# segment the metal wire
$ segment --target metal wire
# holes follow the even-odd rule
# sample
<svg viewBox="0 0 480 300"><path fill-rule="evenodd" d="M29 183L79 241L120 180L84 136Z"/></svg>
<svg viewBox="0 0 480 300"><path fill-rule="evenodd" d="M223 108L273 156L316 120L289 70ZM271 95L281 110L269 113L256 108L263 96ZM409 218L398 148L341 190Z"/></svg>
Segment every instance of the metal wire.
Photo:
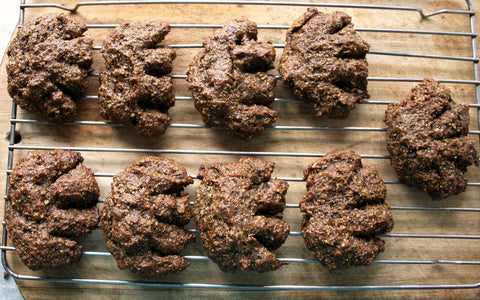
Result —
<svg viewBox="0 0 480 300"><path fill-rule="evenodd" d="M368 9L394 10L401 11L414 11L419 13L422 18L426 18L441 14L461 14L474 15L474 11L468 10L455 10L445 9L430 13L425 14L422 9L415 7L385 6L383 5L368 5L346 4L334 4L324 3L302 2L272 1L227 1L213 1L191 0L187 1L175 0L161 0L159 1L106 1L84 2L78 3L72 8L57 4L21 4L20 8L37 7L54 7L72 12L76 12L80 7L85 6L110 5L121 5L144 4L203 4L214 5L233 4L256 5L260 5L265 6L269 5L286 6L301 6L332 7L345 8Z"/></svg>
<svg viewBox="0 0 480 300"><path fill-rule="evenodd" d="M440 79L439 82L471 85L475 85L477 104L469 104L470 109L480 110L480 79L474 16L475 12L470 0L466 0L467 10L455 10L445 9L425 14L420 8L377 5L338 4L322 3L273 1L201 1L197 0L185 1L113 1L81 2L71 8L56 3L36 4L26 4L24 0L20 0L19 26L23 25L25 9L32 9L49 7L74 12L86 6L109 5L164 4L229 5L233 4L283 6L306 6L407 11L418 13L423 18L428 18L436 15L445 14L468 15L470 20L470 32L375 28L355 28L361 32L377 32L395 34L405 34L459 36L472 38L472 57L436 55L417 53L407 53L384 51L370 51L370 55L394 56L472 62L474 70L474 79ZM194 288L252 290L410 290L437 289L463 289L480 288L480 283L464 284L432 284L374 285L341 285L271 285L261 286L253 284L249 285L191 283L170 283L99 279L67 278L53 278L18 274L10 268L6 259L6 251L15 251L15 247L7 246L7 232L3 221L2 243L0 247L2 264L7 272L17 279L49 282L129 285L174 288ZM188 154L203 155L234 155L300 157L321 157L326 153L306 153L251 151L233 151L170 149L153 149L97 147L65 147L16 145L14 139L17 124L34 124L39 126L49 124L44 120L17 119L17 105L12 104L9 146L8 146L7 179L13 167L13 158L15 150L67 149L77 151L107 152ZM460 260L375 260L373 264L433 265L437 264L452 265L480 265L480 261ZM430 234L388 233L380 236L386 238L452 239L480 240L480 235L450 234ZM307 130L366 131L381 132L386 130L380 127L278 126L271 126L270 130ZM480 208L470 207L428 207L392 206L392 210L417 211L453 211L471 213L480 213ZM368 77L368 81L391 82L421 82L423 78ZM99 121L76 121L67 124L74 126L82 125L99 126L124 126L116 123ZM221 28L221 24L171 24L171 28ZM292 258L280 258L281 262L294 263L317 263L314 259ZM171 124L170 128L205 129L205 125L193 124ZM98 251L84 251L85 256L111 257L111 253ZM367 100L361 105L385 105L395 102L380 100ZM259 25L258 29L287 29L290 25ZM168 46L175 48L201 48L202 44L177 44ZM88 24L88 28L114 28L119 24ZM369 159L388 159L389 155L362 154L362 157ZM185 256L189 261L209 261L207 256ZM299 102L295 99L275 98L276 102ZM171 75L172 79L185 80L186 74ZM192 97L176 96L177 101L192 101ZM95 177L114 177L109 173L95 173ZM288 181L301 182L303 178L280 178ZM97 96L89 95L82 98L86 100L98 100ZM471 130L469 134L480 135L480 118L479 116L479 130ZM298 204L287 204L287 209L298 209ZM399 184L398 180L385 180L385 184ZM469 182L468 186L479 187L480 182ZM291 232L290 236L301 237L301 232ZM283 48L284 44L275 44L275 48ZM101 50L101 46L94 46L93 50ZM189 231L199 234L196 228ZM5 191L8 193L8 183ZM95 77L99 74L90 74ZM282 78L277 76L278 81Z"/></svg>

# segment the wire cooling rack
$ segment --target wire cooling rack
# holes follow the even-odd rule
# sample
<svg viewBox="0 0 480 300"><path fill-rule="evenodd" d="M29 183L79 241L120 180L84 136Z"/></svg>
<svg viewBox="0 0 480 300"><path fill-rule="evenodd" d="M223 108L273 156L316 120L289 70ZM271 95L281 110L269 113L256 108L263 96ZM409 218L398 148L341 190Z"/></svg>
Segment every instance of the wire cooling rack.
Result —
<svg viewBox="0 0 480 300"><path fill-rule="evenodd" d="M168 277L153 281L144 281L125 271L118 270L112 257L107 251L99 228L84 243L84 259L79 263L58 271L36 273L12 262L19 259L14 254L15 248L9 245L4 223L1 251L2 263L7 273L18 279L50 282L104 284L157 287L253 290L397 290L420 289L470 289L480 287L478 275L474 282L462 280L460 274L479 272L480 260L477 252L480 238L479 201L480 180L476 169L470 169L471 178L467 192L455 201L430 202L423 193L414 191L399 184L392 172L382 142L385 129L381 122L386 105L404 97L415 83L423 80L421 76L394 76L418 73L411 69L403 70L402 61L411 59L449 66L459 64L467 76L459 78L446 71L447 77L432 75L461 95L460 102L469 104L472 120L470 134L477 139L479 134L480 86L474 11L471 1L465 1L466 8L441 8L429 13L417 7L349 3L330 3L283 1L173 1L97 1L81 2L72 6L49 3L20 3L19 27L32 14L48 11L74 13L73 17L86 19L89 30L98 30L103 36L119 24L107 22L116 19L89 18L88 14L99 13L113 9L120 11L118 21L126 19L136 11L145 12L144 6L185 13L185 6L194 15L195 8L213 5L243 12L258 9L277 9L292 10L312 6L324 9L346 10L350 13L367 18L395 13L407 14L414 21L406 26L397 20L398 27L389 27L387 22L379 22L383 27L355 27L362 35L391 36L400 44L410 39L435 40L418 46L419 52L403 51L400 45L378 43L372 47L368 58L370 65L380 76L369 76L369 88L383 95L390 95L384 84L399 90L393 99L372 99L358 105L352 122L331 120L316 121L311 118L301 122L282 119L254 142L243 144L202 125L199 117L174 117L165 139L179 138L187 142L147 142L133 135L122 125L104 121L89 110L98 109L95 83L99 72L91 74L91 89L81 101L88 112L80 115L78 120L66 125L67 133L12 106L8 152L7 178L16 160L27 150L63 148L82 152L86 166L95 165L95 176L106 190L114 174L133 162L132 157L145 153L174 156L179 162L186 161L190 173L202 163L233 159L241 155L257 156L285 163L277 163L279 177L288 181L296 197L287 195L286 219L293 229L286 244L277 251L281 261L291 264L269 274L222 274L204 254L199 241L184 255L193 265L178 277ZM378 167L388 177L383 181L387 184L395 220L400 219L400 229L381 236L387 241L387 249L369 266L328 274L305 250L299 228L298 200L303 192L303 182L299 175L309 162L327 153L309 150L324 149L310 145L327 141L335 145L345 143L354 150L357 135L361 137L359 149L363 158ZM194 53L202 47L201 41L216 28L221 28L221 23L205 23L192 16L191 22L181 23L170 22L173 34L192 36L201 34L194 44L172 39L165 42L182 53ZM280 116L289 114L288 110L312 112L281 87L275 100ZM290 25L302 12L286 22L275 24L258 22L260 34L284 36ZM195 115L192 98L188 93L176 95L177 107ZM185 68L174 68L173 78L176 90L185 91ZM104 145L98 132L114 136L114 140L133 139L131 143L114 142ZM71 137L72 132L84 132L93 136L86 143ZM438 46L443 49L458 43L466 46L462 50L436 51ZM398 274L418 268L423 278L408 275L404 278ZM100 42L94 47L97 63L96 69L101 69ZM455 19L461 29L451 28L443 24L450 18ZM372 112L379 122L360 122ZM81 270L96 269L95 276L85 277ZM278 52L285 46L280 38L273 42ZM348 139L336 140L343 133L353 138L352 144ZM37 136L41 127L46 138L39 142ZM299 141L299 147L280 146ZM461 254L444 252L446 246ZM420 203L409 201L410 197L423 199ZM385 67L395 70L383 76ZM197 137L211 142L195 143ZM195 226L191 223L188 230L197 233ZM118 159L121 166L109 168ZM383 65L386 57L393 65ZM305 133L305 141L295 139ZM441 231L433 226L444 224ZM186 190L194 195L194 187ZM427 223L427 232L420 230ZM368 147L370 137L374 146Z"/></svg>

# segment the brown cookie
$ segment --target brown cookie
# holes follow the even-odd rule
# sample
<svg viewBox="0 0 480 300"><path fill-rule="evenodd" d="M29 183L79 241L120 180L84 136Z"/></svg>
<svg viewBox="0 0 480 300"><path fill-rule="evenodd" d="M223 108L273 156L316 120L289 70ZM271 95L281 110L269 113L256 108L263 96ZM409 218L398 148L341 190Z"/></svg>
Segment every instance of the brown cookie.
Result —
<svg viewBox="0 0 480 300"><path fill-rule="evenodd" d="M50 122L61 123L72 121L75 116L77 108L76 102L87 89L87 76L91 71L91 66L93 61L92 50L93 39L82 36L88 27L63 14L46 14L27 23L20 29L8 48L7 54L10 58L7 64L8 84L8 91L14 102L27 111L35 113Z"/></svg>
<svg viewBox="0 0 480 300"><path fill-rule="evenodd" d="M304 102L313 104L316 116L326 115L330 118L346 118L357 103L369 97L367 89L368 66L365 57L369 50L369 44L362 40L353 27L350 16L342 12L334 12L330 14L320 12L313 8L309 8L305 14L295 21L287 33L286 44L280 63L279 70L284 82L293 88L295 95Z"/></svg>
<svg viewBox="0 0 480 300"><path fill-rule="evenodd" d="M204 124L208 127L223 127L227 134L243 140L249 140L262 133L265 129L276 121L277 111L268 106L274 101L275 76L265 73L272 68L275 57L275 50L271 42L257 42L257 24L242 18L228 23L204 42L204 49L194 58L187 71L187 80L192 91L195 108L201 113Z"/></svg>
<svg viewBox="0 0 480 300"><path fill-rule="evenodd" d="M274 163L248 157L242 157L238 162L223 164L216 164L209 167L201 167L198 176L202 181L196 192L196 199L194 205L194 214L203 246L208 255L224 272L249 271L265 272L278 269L282 264L271 251L280 247L288 237L289 231L289 225L280 218L285 206L285 197L288 187L288 183L282 180L270 178L274 168Z"/></svg>
<svg viewBox="0 0 480 300"><path fill-rule="evenodd" d="M99 221L99 212L96 206L99 195L99 188L91 170L83 166L79 166L83 159L78 152L57 149L48 151L29 151L14 167L9 177L9 183L8 200L5 217L8 235L12 240L21 259L30 269L53 268L65 264L71 264L79 260L82 254L82 247L72 239L79 236L84 237L96 227Z"/></svg>
<svg viewBox="0 0 480 300"><path fill-rule="evenodd" d="M465 174L469 165L478 164L477 153L472 139L468 136L469 128L469 117L468 106L455 103L452 99L449 90L440 86L438 82L432 79L426 79L414 88L406 99L395 104L391 104L387 107L384 120L387 125L386 140L392 166L396 170L399 180L407 185L416 187L427 192L432 199L441 199L464 192L468 183Z"/></svg>
<svg viewBox="0 0 480 300"><path fill-rule="evenodd" d="M168 75L172 69L172 63L176 56L175 50L167 47L157 46L169 32L170 28L168 24L157 21L140 21L133 23L125 23L114 29L104 42L102 50L102 54L105 60L106 70L101 72L99 78L101 84L98 93L100 103L102 108L101 113L105 119L133 127L138 134L147 137L156 137L164 134L170 121L168 110L176 103L173 91L173 81Z"/></svg>
<svg viewBox="0 0 480 300"><path fill-rule="evenodd" d="M391 231L394 225L390 207L384 203L386 194L386 187L375 168L362 165L361 156L350 150L338 149L313 162L304 172L304 179L306 180L307 192L300 203L300 209L304 214L302 229L305 243L317 260L328 269L336 269L359 265L370 265L378 253L384 251L384 241L375 236Z"/></svg>
<svg viewBox="0 0 480 300"><path fill-rule="evenodd" d="M102 226L109 250L115 258L120 269L127 269L144 277L156 277L168 274L178 274L190 265L189 261L179 255L188 244L195 241L195 235L182 228L190 221L192 214L188 194L183 193L184 187L193 183L192 177L188 176L184 167L173 160L154 156L144 156L135 163L113 177L111 193L106 197L101 214Z"/></svg>

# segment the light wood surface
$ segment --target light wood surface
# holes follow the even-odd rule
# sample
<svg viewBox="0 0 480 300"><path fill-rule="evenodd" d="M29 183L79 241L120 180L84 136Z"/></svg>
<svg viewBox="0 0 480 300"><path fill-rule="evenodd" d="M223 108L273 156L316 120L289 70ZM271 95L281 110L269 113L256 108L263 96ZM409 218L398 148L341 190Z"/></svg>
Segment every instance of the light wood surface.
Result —
<svg viewBox="0 0 480 300"><path fill-rule="evenodd" d="M83 125L16 124L23 140L17 145L26 146L161 149L309 153L325 153L340 147L352 149L363 155L386 155L384 132L318 130L312 131L268 130L258 138L248 142L239 141L216 129L191 129L169 128L165 135L157 139L146 139L135 135L131 129L122 127ZM168 276L159 281L175 283L196 283L259 285L375 285L473 284L480 281L480 265L465 266L450 264L378 264L327 273L318 263L292 263L276 271L265 274L240 273L224 274L211 261L192 261L192 265L179 276ZM480 289L348 291L252 291L197 289L173 289L137 286L85 284L67 284L17 280L21 293L28 299L71 298L87 299L168 298L181 297L238 299L249 297L276 298L321 298L391 298L480 298ZM222 24L231 19L244 16L261 25L289 25L307 9L294 6L160 4L156 5L81 6L73 17L88 24L117 24L122 22L147 19L159 19L172 24ZM378 256L378 260L447 260L480 261L480 241L473 239L447 239L386 237L386 251ZM473 62L438 59L413 58L368 54L370 77L458 79L474 80ZM469 32L469 16L444 14L422 20L416 12L371 9L335 8L319 8L323 10L342 10L351 15L357 28L381 28ZM372 51L383 51L472 57L471 38L457 36L361 32L362 37L370 43ZM392 233L480 235L480 220L478 212L403 210L394 210L395 227ZM346 120L316 119L310 106L296 102L277 102L273 105L279 112L278 125L323 126L341 127L348 126L384 127L383 117L386 106L382 104L359 104ZM8 264L16 274L68 278L142 280L129 272L119 270L113 258L85 256L78 264L50 271L29 271L19 260L15 252L7 252ZM470 186L465 193L440 201L432 202L425 193L397 184L388 184L387 202L393 206L442 207L479 207L479 187ZM117 153L97 151L82 151L85 165L98 173L115 174L136 160L142 153L133 152ZM371 100L397 101L404 98L416 83L412 82L385 82L372 80L368 83ZM304 169L315 157L255 156L276 162L275 176L300 178ZM340 1L349 4L354 3L420 7L429 12L445 8L466 9L464 0L414 1L360 1ZM160 155L174 159L183 164L191 175L196 175L199 165L237 160L238 155L199 155L170 153ZM174 28L165 40L165 44L201 44L215 29ZM10 130L11 100L6 90L5 58L0 70L0 131L4 136ZM174 124L202 124L199 114L194 110L192 101L178 101L170 111ZM276 251L279 257L312 258L300 236L290 236L284 246ZM446 83L458 103L475 103L475 85ZM81 100L77 120L90 121L104 121L99 113L99 104L94 100ZM199 48L178 49L172 74L184 75L187 66ZM107 251L101 229L81 241L86 251ZM384 180L397 180L388 159L364 159L364 163L376 166ZM286 29L259 29L259 40L269 39L276 44L284 44ZM0 185L5 187L8 151L8 142L5 136L0 142ZM287 203L298 203L305 191L304 183L292 181L287 196ZM295 208L288 208L284 214L293 231L300 231L301 213ZM94 45L100 46L111 29L92 29L85 34L95 40ZM184 79L174 79L176 96L191 96ZM28 8L25 18L29 19L47 12L62 12L54 8ZM101 199L109 192L111 177L97 177L101 188ZM292 93L279 81L276 90L276 98L293 98ZM199 242L183 251L185 255L205 255ZM478 113L476 108L470 108L471 130L478 130ZM103 71L104 65L99 51L94 51L95 72ZM467 175L471 182L480 182L479 168L471 167ZM98 84L97 77L90 77L88 95L96 95ZM38 119L20 109L18 119ZM14 162L24 154L25 150L14 150ZM198 181L187 190L193 200ZM63 0L62 4L72 7L76 1ZM277 48L276 68L283 49ZM478 134L473 136L478 150ZM478 0L473 2L477 10L480 6ZM3 208L0 215L3 221Z"/></svg>

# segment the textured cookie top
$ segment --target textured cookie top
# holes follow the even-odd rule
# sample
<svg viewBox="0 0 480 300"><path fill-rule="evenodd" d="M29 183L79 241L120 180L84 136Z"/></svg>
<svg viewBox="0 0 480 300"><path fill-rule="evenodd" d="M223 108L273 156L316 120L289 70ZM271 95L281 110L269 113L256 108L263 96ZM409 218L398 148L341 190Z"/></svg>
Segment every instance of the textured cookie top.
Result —
<svg viewBox="0 0 480 300"><path fill-rule="evenodd" d="M158 46L171 29L168 24L157 21L140 21L133 23L125 23L114 29L104 42L102 53L105 60L106 70L101 72L99 78L101 85L98 92L102 116L108 120L130 126L139 134L146 137L156 137L164 134L170 121L168 109L175 104L172 79L168 75L172 69L172 63L176 56L174 49Z"/></svg>
<svg viewBox="0 0 480 300"><path fill-rule="evenodd" d="M239 19L228 23L220 30L213 34L210 39L204 42L204 49L194 58L187 71L187 80L192 91L196 110L200 112L206 127L222 127L230 135L245 140L249 140L262 133L265 129L276 121L277 111L268 106L274 101L274 90L276 82L275 76L265 73L272 68L275 57L275 50L271 42L257 42L257 25L249 20Z"/></svg>
<svg viewBox="0 0 480 300"><path fill-rule="evenodd" d="M247 270L261 272L265 272L278 269L282 264L271 251L280 247L286 239L289 233L289 225L275 215L282 213L285 207L285 197L288 187L288 183L282 180L270 178L274 168L274 163L248 157L243 157L237 162L222 164L216 164L209 167L201 167L198 176L202 181L196 192L196 199L194 205L195 220L199 229L203 246L210 258L217 263L222 271L232 273L238 270L243 271Z"/></svg>
<svg viewBox="0 0 480 300"><path fill-rule="evenodd" d="M335 12L328 14L320 12L313 8L309 8L305 14L295 21L287 33L286 44L280 63L279 69L284 81L292 87L296 96L305 102L313 104L316 116L326 115L331 118L345 118L354 107L356 102L360 102L368 97L367 86L368 66L365 57L369 50L369 46L355 31L351 22L351 17L342 12Z"/></svg>
<svg viewBox="0 0 480 300"><path fill-rule="evenodd" d="M152 156L144 156L123 171L114 176L111 193L106 197L104 206L102 210L102 228L107 241L107 246L117 261L118 267L122 269L126 268L144 277L156 277L168 274L178 274L190 265L186 259L178 255L185 248L188 243L195 241L195 235L182 228L189 222L192 216L192 212L189 202L189 196L183 193L184 187L193 183L193 179L187 175L185 168L174 160Z"/></svg>
<svg viewBox="0 0 480 300"><path fill-rule="evenodd" d="M374 235L390 231L393 227L393 221L390 207L384 203L386 192L386 187L375 168L362 165L361 156L350 150L339 149L329 153L324 157L312 163L304 172L304 177L306 181L307 193L300 202L300 209L304 214L302 227L305 243L317 260L328 269L344 268L355 265L369 265L378 253L384 250L384 242Z"/></svg>
<svg viewBox="0 0 480 300"><path fill-rule="evenodd" d="M72 238L80 236L84 236L96 227L99 221L99 213L96 205L99 195L99 188L91 170L83 166L78 165L84 160L79 153L66 150L58 150L42 151L29 151L14 167L9 178L8 203L5 216L8 232L19 255L25 264L32 269L53 268L63 264L69 264L79 260L82 254L81 247Z"/></svg>
<svg viewBox="0 0 480 300"><path fill-rule="evenodd" d="M37 114L51 122L62 123L72 121L75 117L77 106L75 101L79 99L86 90L87 86L87 76L90 71L93 60L92 51L93 40L82 35L87 29L86 25L82 24L63 14L46 14L27 23L20 29L10 45L7 52L9 59L7 64L8 84L9 93L13 99L21 108Z"/></svg>
<svg viewBox="0 0 480 300"><path fill-rule="evenodd" d="M426 79L414 88L407 98L395 104L391 104L387 107L384 120L387 125L386 141L392 164L401 182L421 189L427 192L432 199L441 199L464 192L468 183L465 174L469 165L478 164L477 153L472 139L467 136L469 129L469 117L468 106L458 104L453 101L449 90L439 85L437 81L430 79Z"/></svg>

